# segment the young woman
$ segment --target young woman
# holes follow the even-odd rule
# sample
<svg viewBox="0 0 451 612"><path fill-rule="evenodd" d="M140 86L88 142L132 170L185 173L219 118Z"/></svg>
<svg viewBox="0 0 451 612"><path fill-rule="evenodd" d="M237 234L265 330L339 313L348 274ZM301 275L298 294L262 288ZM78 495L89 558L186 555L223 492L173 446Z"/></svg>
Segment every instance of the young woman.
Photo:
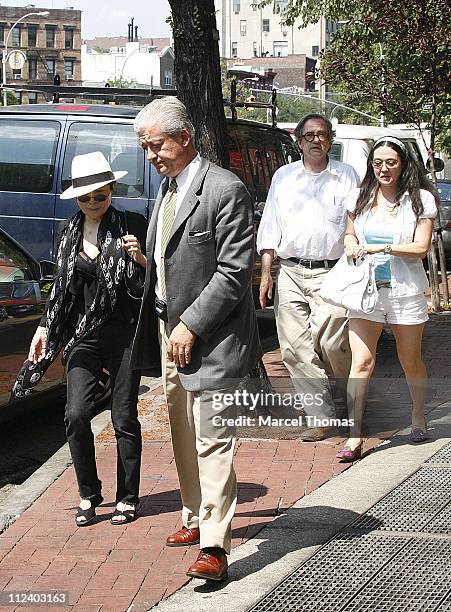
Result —
<svg viewBox="0 0 451 612"><path fill-rule="evenodd" d="M336 456L343 461L353 461L360 457L362 444L361 428L368 383L375 366L376 348L384 323L390 324L396 341L398 358L405 373L412 401L412 431L410 436L411 442L423 442L427 437L424 407L427 384L427 373L421 355L421 347L424 324L428 320L427 305L424 293L428 282L422 263L430 246L434 219L437 211L432 185L403 142L395 137L384 137L375 142L369 156L367 170L360 189L352 191L347 199L348 223L344 241L346 254L355 258L368 254L374 254L378 300L374 312L367 315L349 311L349 334L352 357L352 363L348 386L349 417L355 419L346 445Z"/></svg>
<svg viewBox="0 0 451 612"><path fill-rule="evenodd" d="M129 369L130 350L138 317L140 301L132 296L138 292L139 276L144 274L146 259L141 249L145 245L147 222L141 215L119 212L111 206L113 184L127 172L114 172L101 152L75 156L72 163L72 186L60 195L62 199L76 198L80 210L63 226L57 251L55 280L45 313L31 343L28 359L22 367L13 390L16 398L26 394L42 377L47 368L61 351L67 367L66 431L81 498L75 519L77 526L89 525L95 518L95 508L103 502L95 458L94 439L91 428L95 392L103 367L109 371L112 391L111 414L117 442L117 476L116 509L111 519L112 524L122 524L134 520L139 497L141 450L141 433L137 413L137 404L140 373Z"/></svg>

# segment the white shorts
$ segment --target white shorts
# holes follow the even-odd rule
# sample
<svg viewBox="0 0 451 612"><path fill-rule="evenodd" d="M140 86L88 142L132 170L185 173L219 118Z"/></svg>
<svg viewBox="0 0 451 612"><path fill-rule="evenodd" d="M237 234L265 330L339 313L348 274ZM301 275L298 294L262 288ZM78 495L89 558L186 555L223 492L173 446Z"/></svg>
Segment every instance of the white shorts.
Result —
<svg viewBox="0 0 451 612"><path fill-rule="evenodd" d="M364 313L350 310L348 314L349 319L357 318L382 323L406 325L414 325L423 323L428 320L427 303L424 294L412 295L414 296L393 297L391 288L382 287L378 289L378 298L375 309L371 314Z"/></svg>

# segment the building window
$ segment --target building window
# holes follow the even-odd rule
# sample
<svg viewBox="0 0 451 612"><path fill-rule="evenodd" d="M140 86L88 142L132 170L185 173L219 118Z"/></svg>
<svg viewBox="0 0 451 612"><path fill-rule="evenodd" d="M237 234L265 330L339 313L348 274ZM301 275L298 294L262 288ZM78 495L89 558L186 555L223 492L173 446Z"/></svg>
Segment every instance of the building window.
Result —
<svg viewBox="0 0 451 612"><path fill-rule="evenodd" d="M164 84L167 86L172 86L173 82L173 75L171 70L165 70L164 79Z"/></svg>
<svg viewBox="0 0 451 612"><path fill-rule="evenodd" d="M231 45L231 56L234 58L238 57L238 53L237 42L232 42Z"/></svg>
<svg viewBox="0 0 451 612"><path fill-rule="evenodd" d="M275 0L275 13L279 13L284 10L287 6L288 0Z"/></svg>
<svg viewBox="0 0 451 612"><path fill-rule="evenodd" d="M12 31L11 35L12 41L12 46L15 47L20 47L21 45L21 28L16 26Z"/></svg>
<svg viewBox="0 0 451 612"><path fill-rule="evenodd" d="M73 29L69 28L65 28L65 49L73 49L74 47L74 33Z"/></svg>
<svg viewBox="0 0 451 612"><path fill-rule="evenodd" d="M46 47L49 48L54 48L55 46L55 28L46 27Z"/></svg>
<svg viewBox="0 0 451 612"><path fill-rule="evenodd" d="M240 20L240 32L241 36L245 36L247 32L247 20Z"/></svg>
<svg viewBox="0 0 451 612"><path fill-rule="evenodd" d="M37 69L37 60L35 59L30 59L28 60L29 72L29 78L30 80L34 80L38 78Z"/></svg>
<svg viewBox="0 0 451 612"><path fill-rule="evenodd" d="M35 26L29 26L28 29L28 47L36 47L37 43L37 27Z"/></svg>
<svg viewBox="0 0 451 612"><path fill-rule="evenodd" d="M54 58L48 58L46 59L47 69L47 74L48 78L53 78L55 74L55 70L56 62Z"/></svg>
<svg viewBox="0 0 451 612"><path fill-rule="evenodd" d="M233 10L235 13L239 13L240 11L240 0L233 0Z"/></svg>
<svg viewBox="0 0 451 612"><path fill-rule="evenodd" d="M13 69L13 78L14 80L18 80L22 79L22 73L21 69Z"/></svg>
<svg viewBox="0 0 451 612"><path fill-rule="evenodd" d="M273 44L273 53L274 57L287 57L288 55L288 42L286 41L275 41Z"/></svg>
<svg viewBox="0 0 451 612"><path fill-rule="evenodd" d="M317 57L319 54L319 46L315 45L313 46L312 47L312 55L313 57Z"/></svg>
<svg viewBox="0 0 451 612"><path fill-rule="evenodd" d="M0 25L0 46L4 46L5 37L4 26L2 25Z"/></svg>
<svg viewBox="0 0 451 612"><path fill-rule="evenodd" d="M262 22L262 31L265 32L270 32L270 20L268 19L263 19Z"/></svg>
<svg viewBox="0 0 451 612"><path fill-rule="evenodd" d="M35 92L28 92L28 100L29 104L37 104L37 93Z"/></svg>
<svg viewBox="0 0 451 612"><path fill-rule="evenodd" d="M253 53L254 57L257 57L258 55L258 50L257 43L255 40L253 43Z"/></svg>
<svg viewBox="0 0 451 612"><path fill-rule="evenodd" d="M65 59L65 79L68 80L73 80L74 76L74 60L70 59Z"/></svg>

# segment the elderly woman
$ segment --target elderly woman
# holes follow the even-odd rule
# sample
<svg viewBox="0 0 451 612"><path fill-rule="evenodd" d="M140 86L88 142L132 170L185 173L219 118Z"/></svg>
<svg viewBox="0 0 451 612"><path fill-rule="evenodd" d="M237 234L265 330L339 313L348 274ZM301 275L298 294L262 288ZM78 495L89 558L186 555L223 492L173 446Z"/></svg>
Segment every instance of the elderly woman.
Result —
<svg viewBox="0 0 451 612"><path fill-rule="evenodd" d="M146 259L142 251L145 244L147 224L145 218L138 214L120 212L111 205L113 186L126 172L114 172L101 152L75 156L72 163L72 185L59 196L63 199L76 198L80 210L66 223L62 230L57 251L55 281L42 319L32 340L28 357L18 376L13 392L16 397L24 396L40 379L61 350L67 369L66 431L81 498L75 519L77 526L86 526L94 521L96 507L102 503L101 484L96 467L94 441L91 425L96 388L103 368L109 370L112 390L111 415L117 442L117 476L116 509L111 518L113 524L123 524L134 519L139 498L141 451L141 432L137 414L137 404L140 374L129 367L130 350L140 306L139 291L143 281Z"/></svg>
<svg viewBox="0 0 451 612"><path fill-rule="evenodd" d="M361 429L367 387L375 365L377 344L385 322L390 324L396 341L398 357L405 374L412 401L412 431L409 438L413 442L421 442L427 439L424 409L427 375L421 354L421 348L424 325L428 319L426 298L424 292L429 284L422 263L430 246L434 219L437 211L432 185L403 142L395 137L384 137L375 142L368 158L367 170L360 189L352 191L347 199L348 223L344 242L346 254L355 258L368 254L374 254L376 284L378 288L378 298L375 310L370 315L349 311L349 334L352 358L348 387L348 400L350 404L350 417L354 419L351 436L337 456L341 461L353 461L360 457L362 444Z"/></svg>

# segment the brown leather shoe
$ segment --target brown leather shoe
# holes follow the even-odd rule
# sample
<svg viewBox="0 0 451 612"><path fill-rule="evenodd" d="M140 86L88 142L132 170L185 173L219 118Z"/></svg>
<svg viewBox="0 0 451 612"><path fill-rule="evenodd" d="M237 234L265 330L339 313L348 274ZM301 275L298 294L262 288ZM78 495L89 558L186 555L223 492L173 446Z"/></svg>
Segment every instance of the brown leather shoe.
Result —
<svg viewBox="0 0 451 612"><path fill-rule="evenodd" d="M188 529L190 528L183 527L183 528L167 537L166 541L166 545L174 547L181 546L188 546L199 543L200 539L200 532L198 528Z"/></svg>
<svg viewBox="0 0 451 612"><path fill-rule="evenodd" d="M334 435L334 429L331 427L313 427L309 428L301 434L299 439L303 441L310 442L315 442L323 440Z"/></svg>
<svg viewBox="0 0 451 612"><path fill-rule="evenodd" d="M191 565L187 572L187 575L193 577L207 580L222 581L226 579L228 575L228 565L226 553L222 548L214 547L210 548L201 549L201 550L195 563Z"/></svg>

